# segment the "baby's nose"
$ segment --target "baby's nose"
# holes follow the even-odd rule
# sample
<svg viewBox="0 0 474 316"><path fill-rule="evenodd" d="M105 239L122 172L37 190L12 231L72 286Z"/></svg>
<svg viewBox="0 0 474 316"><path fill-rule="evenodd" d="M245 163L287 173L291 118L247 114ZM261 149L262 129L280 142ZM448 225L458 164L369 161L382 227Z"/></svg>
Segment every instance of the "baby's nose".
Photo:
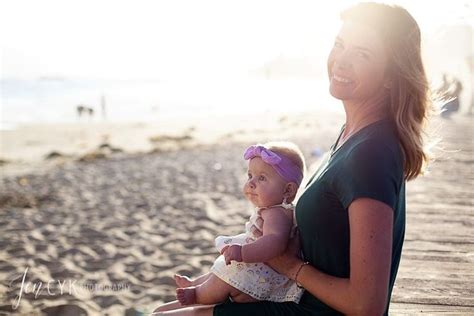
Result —
<svg viewBox="0 0 474 316"><path fill-rule="evenodd" d="M249 179L247 183L251 188L255 188L255 181L254 183L253 179Z"/></svg>

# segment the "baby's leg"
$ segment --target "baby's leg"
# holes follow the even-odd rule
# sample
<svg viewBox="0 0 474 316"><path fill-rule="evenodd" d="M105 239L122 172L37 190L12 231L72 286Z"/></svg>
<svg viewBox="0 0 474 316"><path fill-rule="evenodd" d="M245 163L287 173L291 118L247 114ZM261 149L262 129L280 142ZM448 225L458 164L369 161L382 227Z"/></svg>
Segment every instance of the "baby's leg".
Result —
<svg viewBox="0 0 474 316"><path fill-rule="evenodd" d="M184 305L197 304L212 304L219 303L225 301L230 294L231 286L227 284L213 274L211 274L207 280L203 283L199 285L185 288L178 288L176 291L177 295L177 299Z"/></svg>
<svg viewBox="0 0 474 316"><path fill-rule="evenodd" d="M237 299L237 302L245 302L258 301L251 297L243 293L242 293L213 274L212 273L205 282L197 286L185 288L178 288L176 291L178 300L184 305L195 304L214 304L223 302L230 296L233 298Z"/></svg>
<svg viewBox="0 0 474 316"><path fill-rule="evenodd" d="M189 278L189 277L177 274L174 275L175 282L178 287L182 288L186 287L195 286L201 284L207 280L211 274L210 272L207 273L198 277L194 279Z"/></svg>

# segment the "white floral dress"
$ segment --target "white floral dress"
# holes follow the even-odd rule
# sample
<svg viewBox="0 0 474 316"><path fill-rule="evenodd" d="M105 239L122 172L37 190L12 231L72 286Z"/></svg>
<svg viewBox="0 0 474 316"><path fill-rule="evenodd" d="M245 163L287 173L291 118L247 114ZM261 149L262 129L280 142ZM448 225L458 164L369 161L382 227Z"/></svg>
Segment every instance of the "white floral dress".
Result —
<svg viewBox="0 0 474 316"><path fill-rule="evenodd" d="M211 272L228 284L256 299L277 302L293 301L298 303L302 295L304 290L298 287L294 281L279 273L263 263L250 263L231 261L231 265L226 265L224 256L220 255L215 261L211 268ZM257 222L261 211L267 208L255 208L249 220L245 225L245 233L234 236L219 236L215 239L216 247L220 252L222 248L228 244L238 244L243 245L255 241L258 237L252 234L251 230L252 224L261 229ZM293 232L296 225L294 213L294 205L289 205L293 212ZM275 205L279 207L284 205ZM289 208L285 205L283 206Z"/></svg>

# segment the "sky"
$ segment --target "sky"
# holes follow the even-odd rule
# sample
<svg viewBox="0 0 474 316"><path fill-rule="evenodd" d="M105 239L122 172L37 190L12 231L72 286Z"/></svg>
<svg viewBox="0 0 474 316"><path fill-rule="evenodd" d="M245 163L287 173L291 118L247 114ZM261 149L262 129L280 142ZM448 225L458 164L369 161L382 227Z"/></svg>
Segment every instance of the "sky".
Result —
<svg viewBox="0 0 474 316"><path fill-rule="evenodd" d="M339 25L339 12L355 2L351 0L337 1L245 1L206 0L130 1L85 0L81 1L39 1L7 0L0 2L1 79L10 78L32 79L41 77L131 79L148 79L235 76L243 75L280 56L295 57L310 56L320 58L323 63ZM406 7L418 21L424 34L435 34L439 26L460 23L473 25L472 5L462 0L438 1L402 0L395 3ZM469 43L472 49L472 35Z"/></svg>

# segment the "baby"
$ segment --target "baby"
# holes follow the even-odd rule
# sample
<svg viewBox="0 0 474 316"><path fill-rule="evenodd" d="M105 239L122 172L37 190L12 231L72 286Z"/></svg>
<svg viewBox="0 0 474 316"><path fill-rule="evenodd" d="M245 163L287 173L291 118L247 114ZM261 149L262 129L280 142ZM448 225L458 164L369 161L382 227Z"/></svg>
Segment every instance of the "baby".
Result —
<svg viewBox="0 0 474 316"><path fill-rule="evenodd" d="M220 236L216 238L216 246L221 254L216 260L208 273L193 280L185 276L175 275L175 280L178 286L176 292L178 301L183 305L202 304L214 304L223 302L229 297L235 302L252 302L260 300L266 300L278 302L289 301L299 302L303 291L295 282L282 275L263 263L281 254L286 248L289 239L296 227L293 202L304 175L305 165L303 156L297 146L288 142L273 142L263 145L253 145L246 149L244 157L248 162L248 178L244 185L243 190L244 196L256 207L245 227L245 233L234 236Z"/></svg>

